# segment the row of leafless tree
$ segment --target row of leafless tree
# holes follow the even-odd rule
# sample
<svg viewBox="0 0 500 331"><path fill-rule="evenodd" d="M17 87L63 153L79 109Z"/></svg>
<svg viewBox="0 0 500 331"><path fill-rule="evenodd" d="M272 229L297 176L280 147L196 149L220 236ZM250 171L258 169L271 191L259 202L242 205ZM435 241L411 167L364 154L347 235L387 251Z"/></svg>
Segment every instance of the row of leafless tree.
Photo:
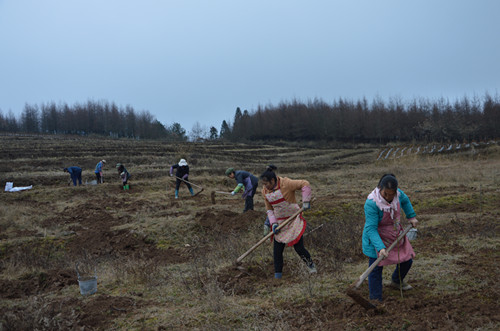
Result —
<svg viewBox="0 0 500 331"><path fill-rule="evenodd" d="M73 105L49 103L40 106L26 104L19 119L10 112L7 116L0 113L0 131L11 132L43 133L58 134L73 134L88 135L93 134L119 137L182 140L187 140L186 132L179 123L174 123L170 126L166 127L147 111L136 112L131 106L119 107L114 103L90 101L86 103Z"/></svg>
<svg viewBox="0 0 500 331"><path fill-rule="evenodd" d="M190 139L194 141L204 140L255 141L285 140L296 141L330 141L358 143L363 142L385 143L391 141L467 141L498 138L500 134L500 96L486 94L482 97L464 98L452 102L442 98L435 101L421 99L405 102L399 99L391 99L387 102L377 98L370 103L365 99L355 101L340 99L328 104L321 100L283 102L276 106L259 106L257 110L250 112L236 109L233 125L223 120L219 133L213 126L208 130L197 122L190 135ZM86 103L73 105L49 103L40 106L26 104L20 118L16 118L11 112L7 115L0 114L0 132L19 132L61 134L102 135L118 137L161 139L176 141L188 140L185 130L178 122L166 127L147 111L136 112L131 106L119 107L114 103L90 101Z"/></svg>
<svg viewBox="0 0 500 331"><path fill-rule="evenodd" d="M358 143L363 142L385 143L391 141L466 141L496 138L500 136L500 98L498 94L493 97L486 93L483 97L463 98L452 102L443 98L433 101L426 99L416 99L410 102L404 102L399 99L390 99L388 103L378 98L369 103L366 99L355 101L341 99L328 104L319 99L304 103L299 101L283 102L276 106L260 106L252 112L236 110L233 124L223 137L233 141L282 140L321 140Z"/></svg>

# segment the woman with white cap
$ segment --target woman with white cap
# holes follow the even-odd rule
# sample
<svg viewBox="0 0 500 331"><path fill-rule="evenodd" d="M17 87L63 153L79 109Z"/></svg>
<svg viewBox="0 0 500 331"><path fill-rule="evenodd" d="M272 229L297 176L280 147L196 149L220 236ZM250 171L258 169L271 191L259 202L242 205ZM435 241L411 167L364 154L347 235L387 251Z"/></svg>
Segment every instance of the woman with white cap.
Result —
<svg viewBox="0 0 500 331"><path fill-rule="evenodd" d="M175 174L176 178L175 199L178 199L178 192L181 182L184 182L188 188L192 196L194 196L194 193L192 188L190 184L187 182L189 174L189 167L187 161L184 159L180 159L179 163L175 164L170 167L170 176L173 176L173 169L177 169Z"/></svg>
<svg viewBox="0 0 500 331"><path fill-rule="evenodd" d="M99 161L96 166L95 171L95 173L98 185L100 183L103 183L103 173L102 169L104 164L105 163L107 162L103 159L104 160Z"/></svg>

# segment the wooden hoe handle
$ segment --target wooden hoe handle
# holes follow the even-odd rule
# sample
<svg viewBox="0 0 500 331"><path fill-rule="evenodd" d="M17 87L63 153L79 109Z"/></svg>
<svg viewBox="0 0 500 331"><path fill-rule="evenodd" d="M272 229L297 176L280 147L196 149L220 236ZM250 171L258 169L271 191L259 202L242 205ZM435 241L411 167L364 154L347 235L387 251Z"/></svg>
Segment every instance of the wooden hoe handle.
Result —
<svg viewBox="0 0 500 331"><path fill-rule="evenodd" d="M271 230L270 233L269 233L253 246L246 252L237 259L236 261L237 265L239 263L248 255L264 242L274 234ZM303 212L304 208L300 208L299 210L287 219L280 224L277 228L278 230L282 228L292 221L293 220L302 212Z"/></svg>
<svg viewBox="0 0 500 331"><path fill-rule="evenodd" d="M384 256L380 255L370 266L359 278L359 279L352 284L351 287L358 288L373 270L384 258ZM388 254L396 245L409 231L413 226L412 225L408 225L395 241L385 250Z"/></svg>
<svg viewBox="0 0 500 331"><path fill-rule="evenodd" d="M197 185L186 180L177 176L174 177L185 182L196 187L201 188L202 188L201 186Z"/></svg>

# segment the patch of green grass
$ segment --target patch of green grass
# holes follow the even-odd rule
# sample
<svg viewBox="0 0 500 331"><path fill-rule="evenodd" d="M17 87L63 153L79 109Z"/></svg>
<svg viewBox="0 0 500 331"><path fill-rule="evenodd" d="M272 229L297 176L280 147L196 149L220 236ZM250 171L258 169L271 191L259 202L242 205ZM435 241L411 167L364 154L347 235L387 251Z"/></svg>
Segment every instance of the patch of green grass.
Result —
<svg viewBox="0 0 500 331"><path fill-rule="evenodd" d="M309 217L313 219L316 218L320 218L324 217L329 218L344 217L347 215L360 215L364 212L362 207L359 203L351 202L346 203L342 203L338 206L328 209L321 207L309 210L306 215L309 219Z"/></svg>
<svg viewBox="0 0 500 331"><path fill-rule="evenodd" d="M425 209L434 208L448 209L457 207L465 204L471 207L478 207L478 195L468 194L459 195L455 194L456 195L448 195L440 197L435 197L423 200L413 202L413 205L416 211L425 210Z"/></svg>

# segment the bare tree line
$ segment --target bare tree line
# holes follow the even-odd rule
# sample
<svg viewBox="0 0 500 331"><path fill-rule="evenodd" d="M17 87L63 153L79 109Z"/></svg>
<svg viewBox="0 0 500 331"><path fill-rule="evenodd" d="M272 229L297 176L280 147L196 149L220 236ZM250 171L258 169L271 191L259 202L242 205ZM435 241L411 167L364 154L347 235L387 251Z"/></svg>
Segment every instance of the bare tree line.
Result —
<svg viewBox="0 0 500 331"><path fill-rule="evenodd" d="M214 140L241 141L328 141L358 143L385 143L394 141L445 142L459 142L479 140L495 139L500 136L500 95L492 96L486 93L482 98L476 96L471 99L467 97L452 102L443 98L433 101L423 98L405 102L399 99L391 99L387 102L379 98L374 99L370 104L365 98L355 101L339 99L330 104L318 99L304 103L297 100L276 105L260 106L255 111L249 112L236 108L233 124L223 121L219 133L215 127L208 128L196 122L189 136L192 141ZM131 106L119 107L114 103L90 101L86 103L73 105L49 103L40 106L26 104L19 119L11 113L4 115L0 110L0 132L17 132L58 134L103 135L115 137L162 139L174 141L184 141L188 139L185 130L178 122L166 127L147 111L136 112Z"/></svg>
<svg viewBox="0 0 500 331"><path fill-rule="evenodd" d="M330 104L318 99L306 103L295 100L291 102L283 102L276 106L260 106L253 112L236 110L233 124L223 137L233 141L299 140L318 141L331 141L361 143L385 143L393 141L449 142L494 139L500 136L500 96L497 94L493 97L486 93L483 98L475 97L471 99L466 97L452 102L443 98L433 101L426 99L416 99L406 103L399 99L391 99L387 103L377 97L370 105L366 99L354 101L339 99ZM224 120L222 127L227 126Z"/></svg>
<svg viewBox="0 0 500 331"><path fill-rule="evenodd" d="M0 112L0 131L9 132L43 133L50 134L71 134L88 135L92 134L116 137L141 138L156 139L187 140L186 131L179 123L174 123L170 126L166 127L147 111L136 112L131 106L119 107L114 103L90 101L86 103L70 106L64 103L57 105L53 102L44 104L40 106L26 104L19 120L11 113L4 115Z"/></svg>

